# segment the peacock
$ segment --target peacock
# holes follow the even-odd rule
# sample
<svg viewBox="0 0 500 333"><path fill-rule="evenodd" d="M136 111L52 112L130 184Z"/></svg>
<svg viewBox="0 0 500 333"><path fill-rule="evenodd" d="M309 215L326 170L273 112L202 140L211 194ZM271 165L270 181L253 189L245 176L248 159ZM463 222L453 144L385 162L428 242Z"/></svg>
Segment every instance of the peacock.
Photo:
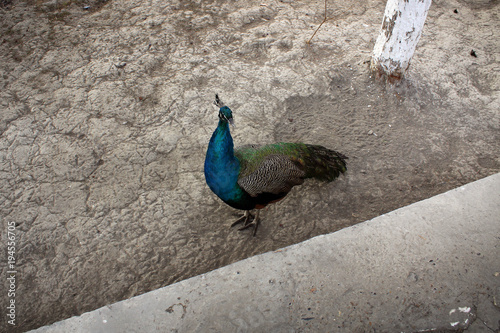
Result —
<svg viewBox="0 0 500 333"><path fill-rule="evenodd" d="M228 124L235 125L231 109L223 104L216 93L215 104L219 107L218 124L209 142L204 165L204 171L207 184L214 193L227 204L236 209L245 210L244 215L233 223L231 227L243 222L243 226L238 230L243 230L253 226L253 236L255 236L259 223L259 213L261 209L284 198L294 186L302 184L306 178L315 178L322 181L330 182L346 171L346 161L347 157L340 153L321 146L302 143L278 143L263 145L247 145L234 149L233 141ZM257 209L255 216L250 213L252 209Z"/></svg>

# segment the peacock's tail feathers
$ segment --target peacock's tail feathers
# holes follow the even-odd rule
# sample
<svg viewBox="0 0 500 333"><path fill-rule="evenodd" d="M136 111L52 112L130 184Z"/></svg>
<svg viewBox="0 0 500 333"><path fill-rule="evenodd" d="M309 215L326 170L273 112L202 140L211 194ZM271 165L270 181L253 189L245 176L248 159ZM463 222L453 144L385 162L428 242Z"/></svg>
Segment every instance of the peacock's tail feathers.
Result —
<svg viewBox="0 0 500 333"><path fill-rule="evenodd" d="M346 156L340 153L318 145L306 145L307 149L303 158L299 161L305 168L306 178L314 178L325 181L332 181L338 177L342 173L346 172Z"/></svg>
<svg viewBox="0 0 500 333"><path fill-rule="evenodd" d="M241 165L238 183L251 195L265 191L271 193L287 193L293 186L301 184L305 178L315 178L320 180L329 181L333 180L346 170L345 156L339 153L321 146L298 143L278 143L262 146L250 145L241 147L235 151L235 156L239 159Z"/></svg>

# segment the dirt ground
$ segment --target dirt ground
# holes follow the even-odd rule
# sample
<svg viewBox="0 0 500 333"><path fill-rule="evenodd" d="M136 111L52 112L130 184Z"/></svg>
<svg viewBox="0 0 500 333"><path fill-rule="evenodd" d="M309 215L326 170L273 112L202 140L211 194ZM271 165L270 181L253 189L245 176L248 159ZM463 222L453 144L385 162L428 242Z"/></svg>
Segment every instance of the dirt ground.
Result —
<svg viewBox="0 0 500 333"><path fill-rule="evenodd" d="M423 33L406 79L394 87L372 77L369 68L370 55L381 24L386 0L329 2L328 16L334 18L325 23L309 44L305 44L324 17L323 1L162 1L148 0L98 1L0 1L0 212L2 245L7 243L7 222L16 223L16 326L8 329L23 331L50 323L175 282L263 252L300 242L316 235L332 232L500 171L500 1L472 0L433 1ZM264 210L257 238L228 227L239 213L218 200L204 182L203 163L207 143L217 123L217 111L212 102L216 92L234 112L236 127L232 131L236 145L288 141L320 144L349 155L348 173L330 185L312 181L294 189L285 200ZM4 249L0 266L4 278L8 267ZM7 293L2 291L2 307L8 303Z"/></svg>

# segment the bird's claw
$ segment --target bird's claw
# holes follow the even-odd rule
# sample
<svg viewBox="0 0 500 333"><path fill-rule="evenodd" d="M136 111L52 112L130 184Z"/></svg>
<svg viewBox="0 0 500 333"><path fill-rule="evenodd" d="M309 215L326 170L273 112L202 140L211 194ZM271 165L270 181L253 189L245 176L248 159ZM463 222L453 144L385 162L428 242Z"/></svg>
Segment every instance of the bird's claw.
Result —
<svg viewBox="0 0 500 333"><path fill-rule="evenodd" d="M244 227L250 224L251 222L250 220L254 218L254 216L250 213L247 210L244 215L231 224L231 227L233 227L238 224L242 222L244 222Z"/></svg>
<svg viewBox="0 0 500 333"><path fill-rule="evenodd" d="M239 231L248 229L249 228L253 226L253 237L254 235L255 237L259 222L258 212L255 217L248 211L246 211L244 215L234 222L232 223L231 227L243 222L243 226L238 229Z"/></svg>
<svg viewBox="0 0 500 333"><path fill-rule="evenodd" d="M239 231L248 229L249 228L253 226L253 231L252 235L255 236L256 236L256 232L258 227L258 220L254 220L253 222L249 223L238 229Z"/></svg>

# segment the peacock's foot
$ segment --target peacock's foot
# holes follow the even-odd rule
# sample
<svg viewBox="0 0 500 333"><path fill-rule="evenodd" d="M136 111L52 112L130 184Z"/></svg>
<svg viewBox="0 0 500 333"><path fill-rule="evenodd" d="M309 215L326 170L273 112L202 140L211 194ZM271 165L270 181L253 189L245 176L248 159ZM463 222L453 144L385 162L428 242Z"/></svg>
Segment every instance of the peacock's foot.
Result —
<svg viewBox="0 0 500 333"><path fill-rule="evenodd" d="M259 216L259 210L257 210L255 217L249 212L251 211L245 211L245 214L233 223L232 223L231 227L232 227L242 222L244 222L242 227L237 230L245 230L253 226L253 236L255 236L260 221Z"/></svg>
<svg viewBox="0 0 500 333"><path fill-rule="evenodd" d="M231 227L233 227L238 224L242 222L244 222L244 226L245 226L251 223L251 221L249 221L255 217L249 212L251 211L245 211L244 215L231 224Z"/></svg>

